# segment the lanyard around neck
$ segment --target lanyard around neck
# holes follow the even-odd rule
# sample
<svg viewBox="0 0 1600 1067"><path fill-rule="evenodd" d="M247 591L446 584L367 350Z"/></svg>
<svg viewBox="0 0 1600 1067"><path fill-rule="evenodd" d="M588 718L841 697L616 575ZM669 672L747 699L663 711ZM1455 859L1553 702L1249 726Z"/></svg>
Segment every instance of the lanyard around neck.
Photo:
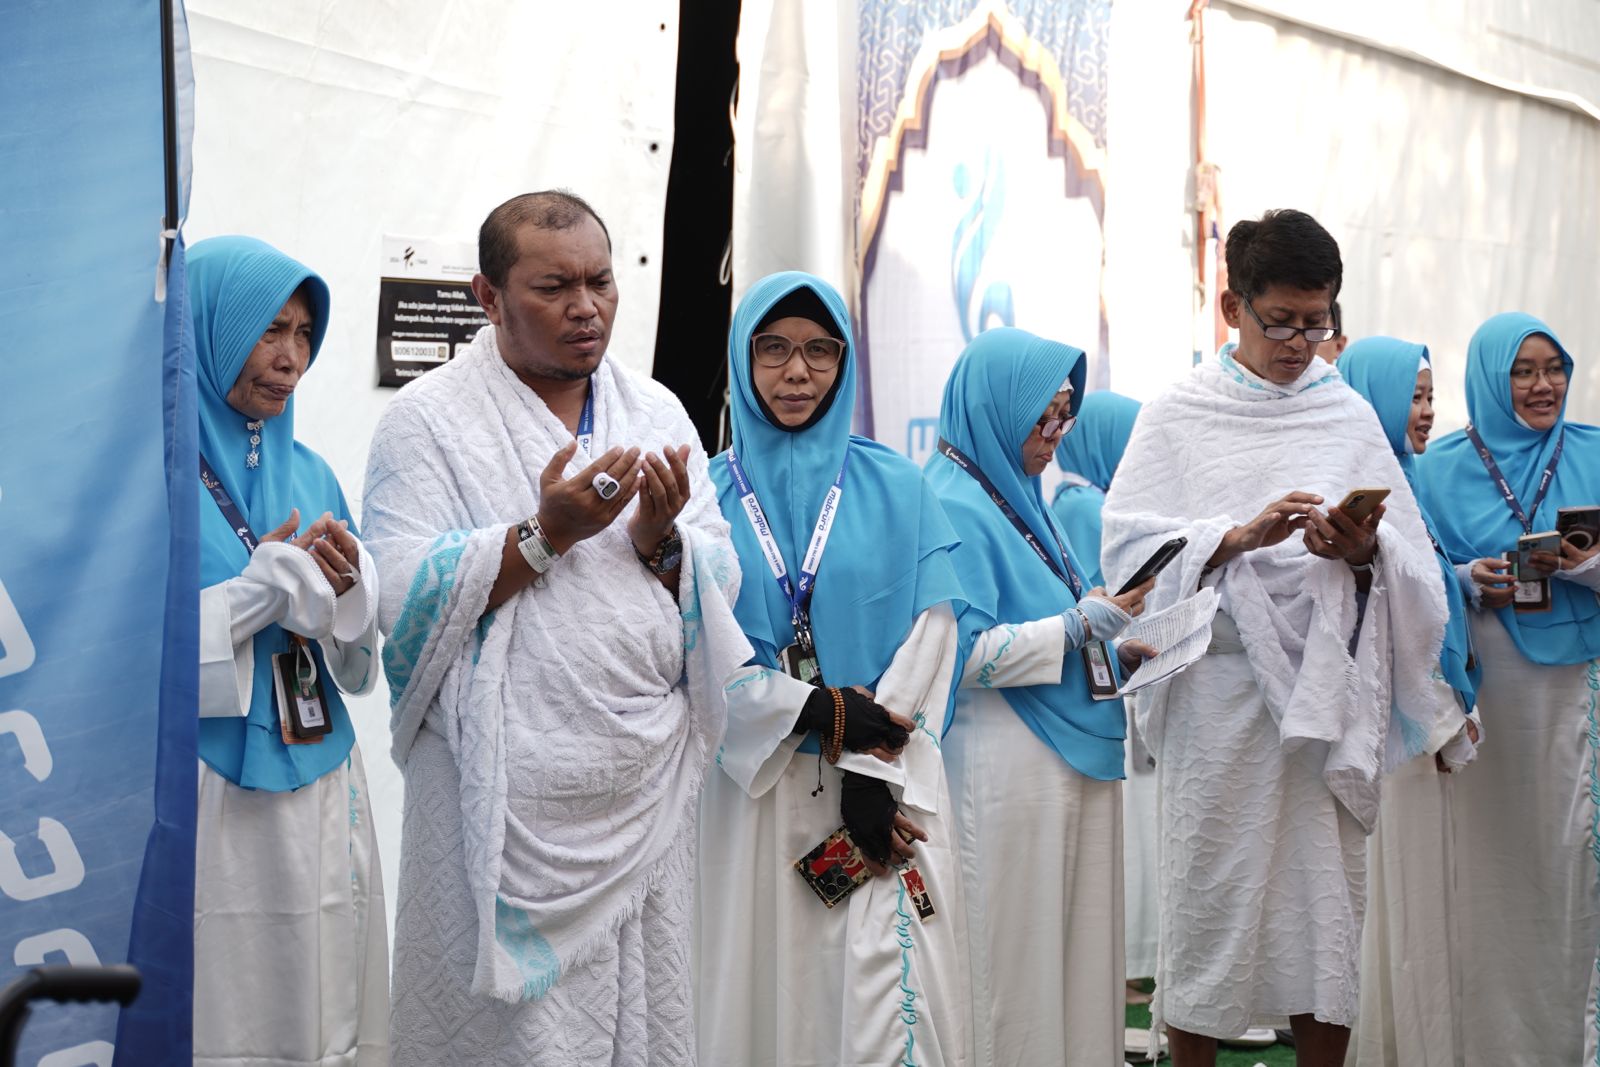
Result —
<svg viewBox="0 0 1600 1067"><path fill-rule="evenodd" d="M258 544L258 539L204 456L202 454L199 458L200 476L203 484L208 490L223 516L229 523L248 554L253 554Z"/></svg>
<svg viewBox="0 0 1600 1067"><path fill-rule="evenodd" d="M1484 467L1497 486L1513 515L1521 525L1525 533L1533 533L1532 515L1536 514L1548 491L1564 447L1564 426L1559 432L1554 450L1543 471L1530 507L1525 511L1491 454L1474 427L1469 423L1465 428L1465 433L1474 446Z"/></svg>
<svg viewBox="0 0 1600 1067"><path fill-rule="evenodd" d="M1041 560L1070 588L1075 599L1083 599L1082 582L1071 567L1066 549L1056 536L1056 543L1062 561L1060 565L1052 558L1022 518L978 466L947 440L940 438L937 443L938 451L975 480Z"/></svg>
<svg viewBox="0 0 1600 1067"><path fill-rule="evenodd" d="M592 458L592 450L595 403L594 398L597 385L592 374L588 381L586 396L580 415L576 436L580 449L588 456Z"/></svg>
<svg viewBox="0 0 1600 1067"><path fill-rule="evenodd" d="M754 490L734 450L730 448L725 456L726 463L748 520L771 570L791 608L792 618L798 631L808 615L807 606L814 587L819 566L840 501L849 455L847 446L844 460L823 502L796 581L791 581L782 554Z"/></svg>

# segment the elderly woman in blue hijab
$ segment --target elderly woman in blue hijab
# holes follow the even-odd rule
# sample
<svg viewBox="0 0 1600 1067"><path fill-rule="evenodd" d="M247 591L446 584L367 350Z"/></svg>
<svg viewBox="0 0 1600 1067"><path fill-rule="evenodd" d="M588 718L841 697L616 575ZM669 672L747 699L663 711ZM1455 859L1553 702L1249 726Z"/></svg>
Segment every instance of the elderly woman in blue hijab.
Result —
<svg viewBox="0 0 1600 1067"><path fill-rule="evenodd" d="M1455 875L1453 964L1460 975L1461 1044L1471 1063L1524 1065L1595 1061L1594 993L1600 925L1600 878L1596 850L1596 693L1600 688L1600 556L1592 532L1568 526L1558 554L1539 553L1521 574L1527 593L1549 591L1519 608L1504 558L1525 534L1563 529L1562 510L1600 506L1600 429L1566 420L1565 409L1574 363L1549 326L1531 315L1507 312L1488 319L1470 339L1465 372L1469 427L1440 439L1420 462L1421 498L1471 600L1470 627L1483 678L1476 699L1492 742L1452 790Z"/></svg>
<svg viewBox="0 0 1600 1067"><path fill-rule="evenodd" d="M1434 542L1450 613L1439 660L1438 699L1457 707L1472 720L1453 741L1433 757L1419 756L1393 771L1385 783L1378 824L1368 841L1368 909L1363 931L1361 1004L1353 1040L1356 1064L1371 1065L1455 1063L1458 1059L1451 1022L1459 1007L1454 1003L1450 918L1454 890L1448 831L1453 783L1436 772L1456 769L1473 758L1477 739L1476 691L1482 676L1472 650L1466 605L1453 566L1438 543L1437 526L1424 506L1421 515ZM1408 483L1417 493L1416 458L1426 452L1434 418L1432 368L1426 346L1378 335L1354 342L1337 360L1338 373L1371 404Z"/></svg>
<svg viewBox="0 0 1600 1067"><path fill-rule="evenodd" d="M857 374L848 313L836 290L810 274L782 273L757 281L736 310L729 340L732 446L710 464L744 574L735 612L757 656L727 682L728 724L718 763L702 797L698 928L699 1059L707 1065L968 1063L970 1002L963 902L940 745L957 653L956 614L961 594L948 553L956 538L915 465L885 446L850 434Z"/></svg>
<svg viewBox="0 0 1600 1067"><path fill-rule="evenodd" d="M961 541L952 554L968 604L961 618L964 658L954 715L945 748L960 835L973 969L976 1062L986 1064L1058 1064L1095 1067L1119 1061L1124 1047L1121 787L1125 717L1121 700L1094 700L1087 672L1112 665L1091 666L1083 652L1105 655L1107 646L1140 610L1151 582L1115 599L1092 587L1088 571L1044 504L1040 478L1085 401L1083 351L1015 329L1001 327L975 337L952 369L941 406L938 449L924 469ZM1143 647L1131 643L1122 650L1133 661Z"/></svg>
<svg viewBox="0 0 1600 1067"><path fill-rule="evenodd" d="M240 236L199 241L188 253L188 283L196 344L200 426L200 564L199 773L196 842L194 1058L197 1065L387 1063L387 950L383 895L364 771L340 691L366 693L374 681L376 570L358 541L337 478L320 457L294 439L294 392L317 354L329 319L329 288L315 272L262 242Z"/></svg>
<svg viewBox="0 0 1600 1067"><path fill-rule="evenodd" d="M1080 561L1089 569L1089 579L1093 585L1104 584L1100 566L1101 508L1134 427L1140 406L1137 400L1103 389L1082 397L1073 431L1065 438L1055 456L1063 476L1052 497L1051 510Z"/></svg>

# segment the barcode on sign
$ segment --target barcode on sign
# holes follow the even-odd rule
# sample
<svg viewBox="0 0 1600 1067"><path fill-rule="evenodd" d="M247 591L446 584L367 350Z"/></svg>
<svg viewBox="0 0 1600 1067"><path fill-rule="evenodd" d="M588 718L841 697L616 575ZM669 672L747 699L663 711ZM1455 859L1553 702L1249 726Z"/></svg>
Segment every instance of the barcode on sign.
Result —
<svg viewBox="0 0 1600 1067"><path fill-rule="evenodd" d="M449 360L449 345L445 343L426 343L391 341L391 356L394 361L443 363Z"/></svg>

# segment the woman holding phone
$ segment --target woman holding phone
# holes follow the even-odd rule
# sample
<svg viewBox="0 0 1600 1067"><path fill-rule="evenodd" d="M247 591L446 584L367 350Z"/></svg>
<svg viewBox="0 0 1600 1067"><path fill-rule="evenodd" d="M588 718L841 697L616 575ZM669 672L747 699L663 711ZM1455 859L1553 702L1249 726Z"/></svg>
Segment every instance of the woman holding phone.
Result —
<svg viewBox="0 0 1600 1067"><path fill-rule="evenodd" d="M1439 656L1439 700L1460 710L1470 723L1439 754L1418 756L1395 770L1385 782L1378 827L1368 841L1368 908L1363 930L1361 1008L1354 1038L1356 1064L1366 1067L1457 1063L1453 1021L1459 1005L1455 1004L1450 919L1453 891L1448 826L1453 781L1439 772L1455 770L1473 758L1477 741L1476 692L1482 676L1472 649L1467 608L1452 564L1437 545L1436 526L1424 507L1421 515L1435 543L1440 582L1449 601L1450 617ZM1416 458L1426 452L1433 422L1433 384L1428 349L1420 344L1382 336L1356 340L1336 361L1339 374L1372 405L1407 482L1416 490Z"/></svg>
<svg viewBox="0 0 1600 1067"><path fill-rule="evenodd" d="M1119 1061L1124 1047L1121 786L1125 719L1121 700L1094 700L1083 654L1113 640L1141 610L1150 580L1118 597L1094 587L1044 502L1040 479L1083 402L1083 351L1015 329L997 327L971 341L947 380L940 416L938 448L925 471L961 541L951 554L968 602L961 617L963 670L945 749L960 836L972 961L976 1064L1102 1065ZM1149 648L1130 641L1118 649L1129 671Z"/></svg>
<svg viewBox="0 0 1600 1067"><path fill-rule="evenodd" d="M1555 530L1559 508L1600 504L1600 429L1564 418L1573 361L1549 326L1531 315L1507 312L1488 319L1470 339L1465 372L1469 428L1439 440L1420 462L1422 497L1470 600L1472 639L1484 676L1477 700L1492 742L1452 791L1456 879L1454 964L1460 975L1461 1050L1468 1064L1537 1065L1594 1061L1596 946L1600 939L1600 870L1595 853L1596 692L1600 687L1600 553L1564 540L1560 557L1543 553L1533 561L1550 588L1548 609L1518 612L1504 556L1526 534Z"/></svg>

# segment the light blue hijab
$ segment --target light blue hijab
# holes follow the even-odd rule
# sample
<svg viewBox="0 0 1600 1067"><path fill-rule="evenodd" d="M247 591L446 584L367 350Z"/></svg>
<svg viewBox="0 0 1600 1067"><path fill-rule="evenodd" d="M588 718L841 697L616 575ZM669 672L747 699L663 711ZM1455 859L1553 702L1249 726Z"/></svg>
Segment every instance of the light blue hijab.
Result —
<svg viewBox="0 0 1600 1067"><path fill-rule="evenodd" d="M1415 494L1420 498L1415 459L1407 448L1407 429L1421 363L1430 360L1426 346L1384 336L1373 336L1356 341L1341 355L1336 364L1342 378L1373 406L1401 468ZM1449 617L1440 658L1441 673L1458 694L1465 712L1472 710L1483 672L1472 653L1466 602L1449 559L1443 552L1440 534L1426 507L1421 507L1421 516L1435 542L1449 607Z"/></svg>
<svg viewBox="0 0 1600 1067"><path fill-rule="evenodd" d="M1525 313L1501 313L1481 324L1468 345L1466 392L1469 418L1525 510L1530 503L1562 429L1566 432L1563 453L1544 500L1531 518L1534 532L1553 530L1559 508L1600 504L1600 428L1567 422L1564 403L1556 425L1543 433L1524 426L1516 418L1511 400L1509 371L1525 338L1541 333L1555 345L1567 367L1570 397L1573 361L1547 324ZM1523 531L1464 431L1442 438L1420 458L1422 503L1437 521L1440 542L1454 562L1463 563L1513 550ZM1548 612L1517 614L1509 605L1496 612L1522 654L1534 663L1575 665L1600 655L1600 598L1582 586L1556 578L1551 581L1552 607Z"/></svg>
<svg viewBox="0 0 1600 1067"><path fill-rule="evenodd" d="M245 459L251 447L248 419L225 400L253 349L284 303L304 282L313 313L312 361L326 332L330 301L326 283L313 271L257 239L234 236L202 240L188 250L187 280L195 334L201 451L257 537L278 527L298 506L303 529L325 512L349 520L349 511L334 474L319 456L294 440L294 401L260 430L259 467L249 468ZM289 746L282 742L274 701L270 656L290 650L288 635L275 623L254 635L254 675L249 714L243 718L204 718L199 723L198 755L221 776L246 788L287 792L312 782L347 760L354 741L352 725L315 642L310 643L322 678L333 728L320 743ZM200 498L201 588L215 585L241 574L249 555L196 474Z"/></svg>
<svg viewBox="0 0 1600 1067"><path fill-rule="evenodd" d="M1066 533L1076 555L1089 571L1089 588L1105 584L1100 564L1101 512L1110 484L1131 436L1140 406L1139 402L1111 391L1097 391L1084 396L1076 424L1057 450L1056 463L1064 471L1088 481L1088 486L1064 482L1057 486L1052 502L1053 515Z"/></svg>
<svg viewBox="0 0 1600 1067"><path fill-rule="evenodd" d="M826 496L848 452L849 460L843 491L818 572L809 611L821 670L827 685L875 687L921 612L946 601L959 614L962 594L949 553L956 537L916 466L891 448L850 433L858 373L849 315L840 295L823 280L802 272L782 272L756 281L735 310L729 336L730 412L733 444L794 580ZM751 338L777 302L800 288L808 288L823 302L846 345L829 408L820 420L793 433L772 422L758 400L751 373ZM734 612L763 666L778 667L778 651L795 641L790 606L770 570L740 500L723 453L710 460L711 473L744 575ZM815 736L808 738L801 750L816 752ZM943 729L940 722L929 724L931 733Z"/></svg>
<svg viewBox="0 0 1600 1067"><path fill-rule="evenodd" d="M1040 478L1024 474L1019 450L1061 384L1071 378L1074 414L1083 401L1084 352L1015 328L996 328L980 334L967 347L951 372L940 409L939 434L980 468L1057 564L1072 570L1088 592L1088 577L1068 543L1065 560L1059 548L1066 540L1044 502ZM961 618L963 662L978 634L1002 624L1026 622L1062 613L1077 602L1070 589L1031 548L977 481L938 451L924 468L961 540L952 554L969 603ZM1124 776L1125 715L1122 702L1092 700L1079 653L1065 655L1061 683L1003 689L1005 698L1034 734L1077 771L1096 780L1116 780Z"/></svg>

